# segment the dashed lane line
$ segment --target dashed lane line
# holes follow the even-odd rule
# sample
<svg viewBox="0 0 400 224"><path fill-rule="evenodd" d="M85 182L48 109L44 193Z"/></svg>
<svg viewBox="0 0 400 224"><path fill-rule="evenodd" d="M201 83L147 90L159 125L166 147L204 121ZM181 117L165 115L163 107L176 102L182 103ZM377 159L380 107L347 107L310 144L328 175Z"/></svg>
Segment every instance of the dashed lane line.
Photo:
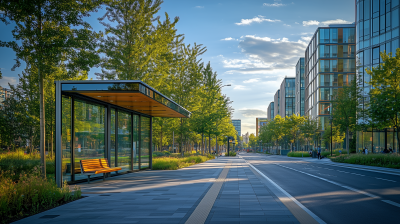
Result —
<svg viewBox="0 0 400 224"><path fill-rule="evenodd" d="M387 179L374 177L377 179L387 181L394 182L398 182L396 181Z"/></svg>

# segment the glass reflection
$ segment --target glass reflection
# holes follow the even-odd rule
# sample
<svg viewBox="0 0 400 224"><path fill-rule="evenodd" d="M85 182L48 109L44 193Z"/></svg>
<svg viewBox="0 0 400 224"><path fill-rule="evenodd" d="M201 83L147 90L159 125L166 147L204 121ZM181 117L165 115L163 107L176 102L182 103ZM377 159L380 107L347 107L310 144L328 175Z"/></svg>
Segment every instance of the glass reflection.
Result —
<svg viewBox="0 0 400 224"><path fill-rule="evenodd" d="M118 153L117 151L118 159L118 167L122 168L121 172L131 170L131 160L132 162L131 153L132 144L131 137L132 127L131 114L120 111L118 111Z"/></svg>
<svg viewBox="0 0 400 224"><path fill-rule="evenodd" d="M149 167L149 160L150 140L150 118L141 116L141 139L140 137L141 142L140 155L141 163L140 165L141 169Z"/></svg>
<svg viewBox="0 0 400 224"><path fill-rule="evenodd" d="M75 180L85 179L88 177L85 175L81 175L80 168L80 160L89 159L96 159L105 158L105 119L106 109L101 106L78 100L76 99L74 109L74 145L75 167L76 169L79 168L79 172L75 172ZM103 174L93 175L94 176L100 176Z"/></svg>
<svg viewBox="0 0 400 224"><path fill-rule="evenodd" d="M71 168L72 170L71 161L71 101L70 97L64 96L62 98L62 141L61 145L62 161L62 181L71 181L71 173L72 175Z"/></svg>

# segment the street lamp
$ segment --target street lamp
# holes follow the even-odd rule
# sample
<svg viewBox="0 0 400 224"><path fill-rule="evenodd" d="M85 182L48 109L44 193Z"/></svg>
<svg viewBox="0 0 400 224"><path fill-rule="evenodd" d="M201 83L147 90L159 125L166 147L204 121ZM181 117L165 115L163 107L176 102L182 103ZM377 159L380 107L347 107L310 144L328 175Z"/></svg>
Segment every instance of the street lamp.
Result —
<svg viewBox="0 0 400 224"><path fill-rule="evenodd" d="M332 141L333 143L332 138L332 128L333 124L332 126L333 121L332 112L332 102L331 100L332 96L331 94L329 98L330 100L330 111L329 109L330 113L330 119L331 133L331 148L330 146L331 150L331 157L332 155Z"/></svg>

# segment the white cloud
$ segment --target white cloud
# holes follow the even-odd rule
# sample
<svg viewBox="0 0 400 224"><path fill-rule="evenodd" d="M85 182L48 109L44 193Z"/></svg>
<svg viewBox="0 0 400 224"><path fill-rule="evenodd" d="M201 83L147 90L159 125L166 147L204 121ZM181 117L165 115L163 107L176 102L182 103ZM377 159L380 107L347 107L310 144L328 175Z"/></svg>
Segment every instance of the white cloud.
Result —
<svg viewBox="0 0 400 224"><path fill-rule="evenodd" d="M285 24L282 25L286 26L291 27L291 25Z"/></svg>
<svg viewBox="0 0 400 224"><path fill-rule="evenodd" d="M304 36L300 38L303 40L309 42L312 38L312 36L308 36L304 37Z"/></svg>
<svg viewBox="0 0 400 224"><path fill-rule="evenodd" d="M290 41L286 38L278 39L274 39L267 37L262 37L247 35L240 42L238 46L245 55L245 58L233 59L222 58L223 67L233 69L227 72L233 75L233 73L252 74L260 74L270 71L282 69L293 69L296 64L299 57L304 57L304 52L308 43L303 40L294 41Z"/></svg>
<svg viewBox="0 0 400 224"><path fill-rule="evenodd" d="M228 41L235 40L235 39L231 37L226 37L228 38L221 39L221 41Z"/></svg>
<svg viewBox="0 0 400 224"><path fill-rule="evenodd" d="M303 21L303 26L319 25L321 24L327 26L333 24L349 24L353 23L345 20L340 19L336 19L334 20L329 20L320 22L315 20Z"/></svg>
<svg viewBox="0 0 400 224"><path fill-rule="evenodd" d="M281 0L274 0L274 3L270 4L272 3L263 3L263 6L272 7L279 7L284 6L286 5L281 3L280 4Z"/></svg>
<svg viewBox="0 0 400 224"><path fill-rule="evenodd" d="M321 23L318 21L314 20L310 20L308 21L303 21L303 26L320 25L319 24Z"/></svg>
<svg viewBox="0 0 400 224"><path fill-rule="evenodd" d="M254 79L251 79L243 81L243 83L254 83L259 81L261 79L257 78L252 78Z"/></svg>
<svg viewBox="0 0 400 224"><path fill-rule="evenodd" d="M17 78L13 77L11 77L3 76L1 80L0 78L0 86L5 88L9 88L9 84L14 85L15 85L19 82L17 82Z"/></svg>
<svg viewBox="0 0 400 224"><path fill-rule="evenodd" d="M300 24L297 22L295 22L295 24Z"/></svg>
<svg viewBox="0 0 400 224"><path fill-rule="evenodd" d="M252 23L257 22L255 23L268 22L280 22L280 20L277 20L265 19L264 16L258 15L260 16L257 16L252 19L241 19L241 22L239 23L234 23L237 25L250 25Z"/></svg>
<svg viewBox="0 0 400 224"><path fill-rule="evenodd" d="M339 19L335 19L337 20L328 20L320 23L323 23L321 24L328 26L326 25L335 24L349 24L353 23L345 20Z"/></svg>
<svg viewBox="0 0 400 224"><path fill-rule="evenodd" d="M205 7L203 6L197 6L194 8L202 9Z"/></svg>
<svg viewBox="0 0 400 224"><path fill-rule="evenodd" d="M254 109L242 108L244 109L239 109L239 112L245 117L258 117L267 116L267 111L266 111L259 109Z"/></svg>
<svg viewBox="0 0 400 224"><path fill-rule="evenodd" d="M235 87L232 89L237 90L247 90L247 88L245 86L241 85L232 85Z"/></svg>

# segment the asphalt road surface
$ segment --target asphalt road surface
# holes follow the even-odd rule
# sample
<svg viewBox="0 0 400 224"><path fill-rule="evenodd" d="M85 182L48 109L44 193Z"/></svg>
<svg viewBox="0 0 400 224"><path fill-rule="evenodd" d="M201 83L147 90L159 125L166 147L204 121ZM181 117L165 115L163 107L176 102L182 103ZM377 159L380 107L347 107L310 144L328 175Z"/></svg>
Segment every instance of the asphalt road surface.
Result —
<svg viewBox="0 0 400 224"><path fill-rule="evenodd" d="M277 184L320 218L327 223L336 223L340 224L349 223L400 223L400 176L348 168L345 168L311 162L303 161L281 156L271 156L253 153L239 153L241 157L251 164Z"/></svg>

